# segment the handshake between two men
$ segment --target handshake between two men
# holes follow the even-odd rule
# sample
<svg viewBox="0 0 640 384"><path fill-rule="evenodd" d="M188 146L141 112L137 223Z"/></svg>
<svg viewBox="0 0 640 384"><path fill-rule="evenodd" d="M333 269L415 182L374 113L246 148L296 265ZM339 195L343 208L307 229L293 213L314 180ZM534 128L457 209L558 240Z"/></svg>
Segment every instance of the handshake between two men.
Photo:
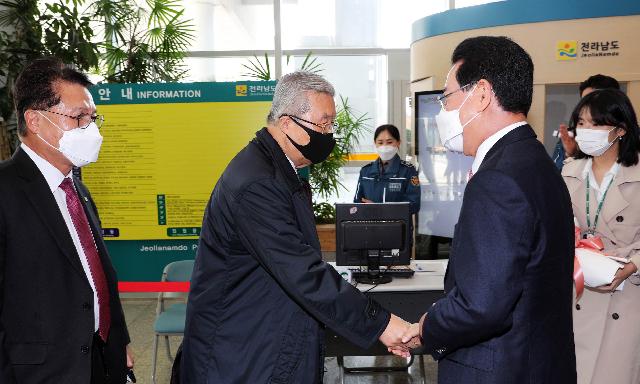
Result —
<svg viewBox="0 0 640 384"><path fill-rule="evenodd" d="M392 313L389 322L385 330L382 334L379 339L388 349L388 351L398 356L401 356L407 358L411 356L411 350L418 348L422 345L421 332L426 315L426 314L421 317L418 323L409 323Z"/></svg>

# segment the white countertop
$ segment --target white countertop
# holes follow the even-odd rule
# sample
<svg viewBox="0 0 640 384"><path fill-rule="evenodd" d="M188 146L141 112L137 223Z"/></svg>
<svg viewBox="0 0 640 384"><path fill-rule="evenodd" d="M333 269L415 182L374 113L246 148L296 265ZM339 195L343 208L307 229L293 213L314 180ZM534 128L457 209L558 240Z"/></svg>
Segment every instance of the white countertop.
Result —
<svg viewBox="0 0 640 384"><path fill-rule="evenodd" d="M410 291L440 291L444 290L444 277L448 260L412 260L410 267L416 272L412 278L394 278L390 283L378 285L358 284L356 286L360 291L377 292ZM334 262L328 262L339 271L342 269L354 267L336 267Z"/></svg>

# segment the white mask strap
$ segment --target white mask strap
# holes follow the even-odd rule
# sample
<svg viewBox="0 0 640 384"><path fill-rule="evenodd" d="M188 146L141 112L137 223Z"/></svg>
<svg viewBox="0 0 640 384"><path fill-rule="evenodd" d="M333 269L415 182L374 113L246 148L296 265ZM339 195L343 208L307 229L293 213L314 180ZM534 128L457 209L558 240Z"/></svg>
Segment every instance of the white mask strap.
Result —
<svg viewBox="0 0 640 384"><path fill-rule="evenodd" d="M37 133L36 132L36 136L37 136L45 143L52 148L60 152L60 149L54 146ZM64 133L65 131L59 128L59 126L51 121L50 119L39 111L37 111L38 113L46 119L53 125L58 129Z"/></svg>
<svg viewBox="0 0 640 384"><path fill-rule="evenodd" d="M65 130L62 129L56 124L52 121L45 115L40 111L38 110L37 112L46 119L53 125L58 129L63 132L64 135Z"/></svg>
<svg viewBox="0 0 640 384"><path fill-rule="evenodd" d="M465 104L468 99L475 90L476 89L478 84L476 83L472 90L467 94L467 96L463 102L458 109L458 114L463 105ZM469 119L466 123L462 124L462 128L466 127L469 123L473 121L474 119L480 115L482 111L479 111L481 112L477 112L470 120Z"/></svg>

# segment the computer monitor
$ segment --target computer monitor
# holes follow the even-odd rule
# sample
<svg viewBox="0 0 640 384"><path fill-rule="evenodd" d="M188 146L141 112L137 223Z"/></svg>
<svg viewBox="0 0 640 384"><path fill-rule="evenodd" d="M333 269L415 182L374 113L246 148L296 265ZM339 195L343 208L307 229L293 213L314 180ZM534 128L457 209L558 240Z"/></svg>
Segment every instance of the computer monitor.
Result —
<svg viewBox="0 0 640 384"><path fill-rule="evenodd" d="M336 266L368 266L368 278L358 282L370 284L382 284L391 281L390 276L380 276L380 266L406 265L410 264L411 250L411 240L410 221L412 220L409 202L392 202L388 203L336 203Z"/></svg>

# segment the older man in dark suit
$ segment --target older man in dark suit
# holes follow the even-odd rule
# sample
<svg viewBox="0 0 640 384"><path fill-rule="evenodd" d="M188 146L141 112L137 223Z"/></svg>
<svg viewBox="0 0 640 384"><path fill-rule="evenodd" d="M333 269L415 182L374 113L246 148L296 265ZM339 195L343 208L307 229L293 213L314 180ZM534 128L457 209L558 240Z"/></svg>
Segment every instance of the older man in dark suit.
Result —
<svg viewBox="0 0 640 384"><path fill-rule="evenodd" d="M87 88L91 84L85 75L65 66L58 59L44 58L30 63L15 81L14 94L21 145L12 158L0 166L0 383L80 383L121 384L125 382L127 366L132 367L133 361L126 352L129 338L117 290L116 275L103 242L97 212L88 191L77 178L72 176L72 167L85 165L97 159L102 139L98 129L102 122Z"/></svg>
<svg viewBox="0 0 640 384"><path fill-rule="evenodd" d="M334 87L321 76L306 72L295 72L281 77L276 88L267 126L256 133L256 137L232 159L214 189L206 211L189 296L181 370L182 382L191 384L290 383L321 384L324 370L324 327L328 327L361 347L369 347L378 340L388 346L397 344L409 324L388 311L350 285L330 266L322 260L313 214L306 191L296 173L297 168L324 161L334 148L333 132L335 119Z"/></svg>
<svg viewBox="0 0 640 384"><path fill-rule="evenodd" d="M568 384L577 382L572 325L573 218L570 198L561 178L526 119L532 101L533 65L530 57L519 45L507 38L483 36L464 40L454 51L442 101L443 110L437 118L442 141L448 148L476 157L471 169L473 175L466 188L459 220L455 231L445 283L446 296L429 309L418 324L412 326L405 339L419 334L426 350L439 361L439 384L474 383L499 384L515 383Z"/></svg>

